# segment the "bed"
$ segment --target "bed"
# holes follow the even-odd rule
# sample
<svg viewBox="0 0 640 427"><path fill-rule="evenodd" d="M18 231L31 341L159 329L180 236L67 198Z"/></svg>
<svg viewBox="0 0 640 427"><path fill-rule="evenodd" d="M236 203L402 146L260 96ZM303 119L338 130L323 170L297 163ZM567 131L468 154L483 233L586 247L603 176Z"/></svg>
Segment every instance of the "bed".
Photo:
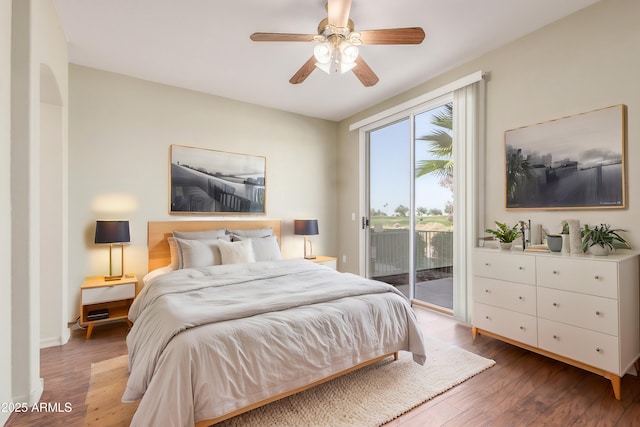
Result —
<svg viewBox="0 0 640 427"><path fill-rule="evenodd" d="M186 221L152 222L148 224L149 274L129 313L133 326L127 338L130 374L122 400L126 402L141 400L131 425L208 426L388 357L397 356L399 351L411 351L416 363L423 364L426 358L422 334L407 299L392 286L335 270L303 259L285 260L280 256L281 221L260 221ZM177 252L184 257L175 265Z"/></svg>

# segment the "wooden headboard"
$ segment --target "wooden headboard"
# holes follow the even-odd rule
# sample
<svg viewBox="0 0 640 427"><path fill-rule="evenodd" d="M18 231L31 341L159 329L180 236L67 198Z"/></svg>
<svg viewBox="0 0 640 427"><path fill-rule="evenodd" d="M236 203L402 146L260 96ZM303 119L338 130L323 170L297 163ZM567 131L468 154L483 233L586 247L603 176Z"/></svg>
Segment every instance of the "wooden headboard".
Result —
<svg viewBox="0 0 640 427"><path fill-rule="evenodd" d="M167 238L172 236L172 231L198 231L227 228L228 229L255 229L269 227L273 228L273 233L277 238L278 242L282 244L281 235L281 220L241 220L223 221L219 220L205 221L199 220L197 221L170 221L148 222L148 271L167 266L171 261L169 246Z"/></svg>

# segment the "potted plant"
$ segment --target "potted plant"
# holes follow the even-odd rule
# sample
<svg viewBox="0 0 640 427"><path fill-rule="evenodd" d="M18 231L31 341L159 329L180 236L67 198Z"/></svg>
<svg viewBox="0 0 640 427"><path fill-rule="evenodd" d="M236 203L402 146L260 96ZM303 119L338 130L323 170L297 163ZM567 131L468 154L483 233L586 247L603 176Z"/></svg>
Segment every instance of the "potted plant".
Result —
<svg viewBox="0 0 640 427"><path fill-rule="evenodd" d="M512 227L510 227L505 223L494 221L498 228L494 229L486 229L485 232L493 235L499 240L501 249L505 250L509 250L512 246L512 242L520 236L520 235L517 229L518 224L516 224Z"/></svg>
<svg viewBox="0 0 640 427"><path fill-rule="evenodd" d="M582 248L585 253L588 249L593 255L608 255L610 251L616 247L620 247L630 249L630 244L622 237L617 233L627 231L620 229L612 229L609 224L601 224L592 227L585 225L582 231L583 235L582 242Z"/></svg>

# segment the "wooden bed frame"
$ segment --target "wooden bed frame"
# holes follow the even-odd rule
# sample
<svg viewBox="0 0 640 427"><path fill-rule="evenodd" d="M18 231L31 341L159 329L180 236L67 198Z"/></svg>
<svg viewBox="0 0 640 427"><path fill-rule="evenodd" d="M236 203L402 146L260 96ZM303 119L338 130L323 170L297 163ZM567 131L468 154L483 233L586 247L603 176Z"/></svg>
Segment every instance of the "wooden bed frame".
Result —
<svg viewBox="0 0 640 427"><path fill-rule="evenodd" d="M148 223L148 271L167 266L170 262L170 252L167 238L171 236L173 231L200 231L225 228L230 229L254 229L272 227L273 233L281 244L281 222L277 220L234 220L230 221L220 220L203 221L198 219L197 221L165 221ZM398 358L398 352L382 355L306 385L268 398L213 419L195 421L195 427L203 427L212 425L270 403L308 389L389 357L393 357L395 362Z"/></svg>

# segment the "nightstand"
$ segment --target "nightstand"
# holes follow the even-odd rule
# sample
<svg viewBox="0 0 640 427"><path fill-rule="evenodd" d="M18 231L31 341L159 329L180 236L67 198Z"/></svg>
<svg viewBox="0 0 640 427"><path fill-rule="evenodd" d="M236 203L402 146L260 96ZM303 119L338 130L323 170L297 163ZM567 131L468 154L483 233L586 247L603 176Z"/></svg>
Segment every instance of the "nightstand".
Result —
<svg viewBox="0 0 640 427"><path fill-rule="evenodd" d="M327 266L335 270L337 269L337 259L336 257L324 256L317 256L317 257L313 259L309 259L310 261Z"/></svg>
<svg viewBox="0 0 640 427"><path fill-rule="evenodd" d="M128 311L138 292L138 280L134 274L130 277L124 277L118 280L105 281L103 276L86 277L81 287L81 310L80 325L87 326L86 339L90 339L94 325L119 320L126 320L131 325L128 319Z"/></svg>

